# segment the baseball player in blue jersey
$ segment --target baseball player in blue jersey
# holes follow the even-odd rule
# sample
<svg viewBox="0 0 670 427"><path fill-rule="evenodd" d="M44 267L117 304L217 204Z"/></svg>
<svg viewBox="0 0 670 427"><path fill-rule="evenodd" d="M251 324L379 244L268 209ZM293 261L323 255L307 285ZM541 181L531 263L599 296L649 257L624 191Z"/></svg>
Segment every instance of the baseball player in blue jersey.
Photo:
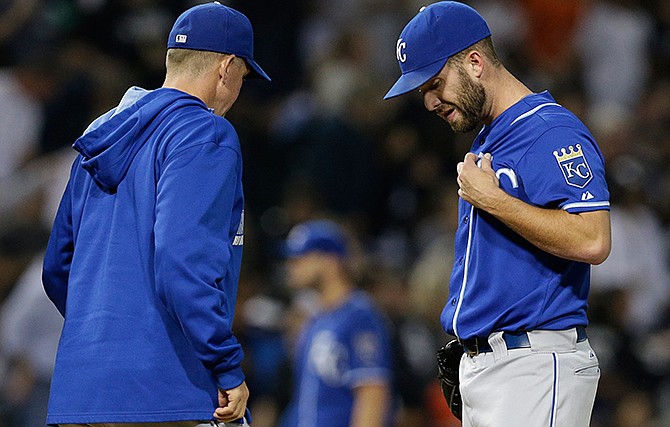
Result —
<svg viewBox="0 0 670 427"><path fill-rule="evenodd" d="M242 13L215 2L191 7L177 19L168 38L165 83L160 89L147 90L136 87L129 89L118 106L96 119L73 146L79 152L53 226L44 261L43 280L45 291L65 319L51 386L47 423L52 425L157 426L189 427L219 422L237 426L250 419L246 406L249 393L241 367L243 351L232 330L244 238L244 203L240 141L231 123L223 117L237 100L245 77L269 78L253 59L253 34L250 22Z"/></svg>
<svg viewBox="0 0 670 427"><path fill-rule="evenodd" d="M455 413L462 417L463 426L546 426L577 427L588 426L600 374L598 360L586 336L590 265L604 262L610 251L609 193L605 180L603 156L590 133L580 120L556 102L548 92L534 93L505 69L496 56L487 22L473 9L459 2L442 1L424 8L405 26L395 47L402 75L384 98L391 98L417 89L422 95L425 107L446 121L457 132L468 132L484 124L465 159L457 165L459 192L459 220L455 248L455 262L450 281L450 297L440 318L446 331L456 336L465 354L456 356L458 376L451 377L448 365L445 395Z"/></svg>
<svg viewBox="0 0 670 427"><path fill-rule="evenodd" d="M295 389L293 398L280 423L280 427L386 427L390 424L391 368L390 336L383 317L367 294L355 289L346 267L347 247L345 237L339 227L331 221L318 220L302 223L293 228L287 239L288 272L290 286L298 290L312 289L317 292L318 313L307 321L298 339L295 361Z"/></svg>

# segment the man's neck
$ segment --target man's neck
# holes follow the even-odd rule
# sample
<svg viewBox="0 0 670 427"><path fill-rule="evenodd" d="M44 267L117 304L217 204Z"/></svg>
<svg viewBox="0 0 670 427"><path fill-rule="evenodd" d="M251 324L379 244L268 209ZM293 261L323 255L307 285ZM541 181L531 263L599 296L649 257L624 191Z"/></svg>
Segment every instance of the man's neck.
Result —
<svg viewBox="0 0 670 427"><path fill-rule="evenodd" d="M533 93L533 92L509 72L509 71L502 67L497 73L493 81L489 86L490 112L484 122L489 124L509 108L525 97Z"/></svg>
<svg viewBox="0 0 670 427"><path fill-rule="evenodd" d="M336 309L345 303L348 299L353 289L353 287L348 281L341 278L334 278L327 283L323 283L319 290L320 294L319 299L321 305L323 309L328 311Z"/></svg>
<svg viewBox="0 0 670 427"><path fill-rule="evenodd" d="M208 103L210 94L205 90L203 85L199 81L194 79L189 76L183 76L167 76L162 86L164 88L169 88L178 90L189 94L200 99L207 105L209 105Z"/></svg>

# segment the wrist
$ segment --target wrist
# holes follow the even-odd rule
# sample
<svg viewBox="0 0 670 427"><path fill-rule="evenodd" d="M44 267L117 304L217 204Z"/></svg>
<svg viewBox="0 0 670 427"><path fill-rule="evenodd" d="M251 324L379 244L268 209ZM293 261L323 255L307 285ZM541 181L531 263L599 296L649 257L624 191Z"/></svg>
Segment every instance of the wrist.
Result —
<svg viewBox="0 0 670 427"><path fill-rule="evenodd" d="M507 210L511 196L504 191L500 188L496 188L492 190L487 199L485 206L482 207L483 210L495 216L497 216L503 212Z"/></svg>

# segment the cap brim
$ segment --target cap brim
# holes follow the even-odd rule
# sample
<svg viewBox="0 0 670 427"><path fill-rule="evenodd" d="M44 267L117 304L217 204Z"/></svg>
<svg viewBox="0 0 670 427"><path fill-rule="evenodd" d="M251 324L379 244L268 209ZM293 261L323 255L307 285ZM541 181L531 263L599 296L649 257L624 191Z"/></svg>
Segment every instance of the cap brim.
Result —
<svg viewBox="0 0 670 427"><path fill-rule="evenodd" d="M294 259L313 253L317 253L335 256L339 258L345 258L347 254L346 248L331 246L311 246L294 248L285 242L279 249L279 255L285 259Z"/></svg>
<svg viewBox="0 0 670 427"><path fill-rule="evenodd" d="M448 58L440 60L420 69L405 73L400 77L383 98L385 100L402 95L417 89L441 71Z"/></svg>
<svg viewBox="0 0 670 427"><path fill-rule="evenodd" d="M283 242L279 248L279 256L286 259L291 259L299 257L303 255L308 251L302 249L297 249L290 246L287 242Z"/></svg>
<svg viewBox="0 0 670 427"><path fill-rule="evenodd" d="M245 58L245 59L247 63L250 67L251 68L251 72L249 75L250 78L260 78L264 79L268 81L271 81L271 79L265 72L255 61L251 59Z"/></svg>
<svg viewBox="0 0 670 427"><path fill-rule="evenodd" d="M285 245L279 248L279 255L281 258L288 259L292 259L297 257L301 254L296 251L292 250Z"/></svg>

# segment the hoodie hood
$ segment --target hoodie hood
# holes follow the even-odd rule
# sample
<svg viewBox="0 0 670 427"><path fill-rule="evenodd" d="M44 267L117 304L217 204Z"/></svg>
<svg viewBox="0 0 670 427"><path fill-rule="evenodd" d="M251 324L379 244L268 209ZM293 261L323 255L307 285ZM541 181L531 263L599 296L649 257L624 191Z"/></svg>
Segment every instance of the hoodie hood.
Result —
<svg viewBox="0 0 670 427"><path fill-rule="evenodd" d="M152 129L160 124L161 118L166 117L176 110L187 107L197 106L207 110L206 106L200 99L178 90L165 88L149 91L133 86L126 93L117 107L95 120L87 129L81 137L76 140L72 147L83 156L81 161L82 167L88 172L99 187L104 191L111 194L115 193L118 186L125 177L134 157L147 141Z"/></svg>

